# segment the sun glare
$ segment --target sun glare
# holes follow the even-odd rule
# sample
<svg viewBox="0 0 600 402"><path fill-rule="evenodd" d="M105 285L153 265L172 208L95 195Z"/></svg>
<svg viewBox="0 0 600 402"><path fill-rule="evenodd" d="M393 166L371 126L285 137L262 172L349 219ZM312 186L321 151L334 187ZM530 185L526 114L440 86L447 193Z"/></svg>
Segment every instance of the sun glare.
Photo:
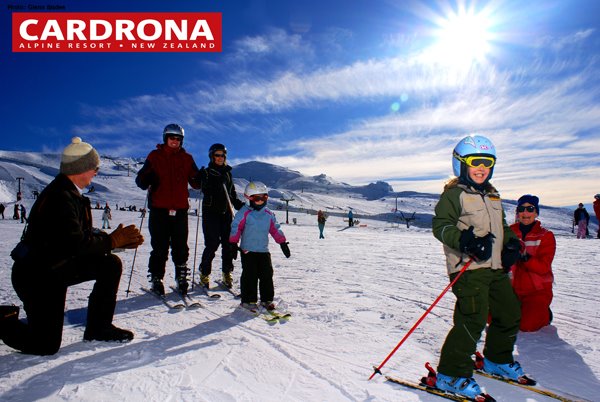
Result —
<svg viewBox="0 0 600 402"><path fill-rule="evenodd" d="M491 42L494 38L491 30L492 26L492 21L489 15L484 11L477 12L460 6L458 10L447 10L445 15L436 17L437 28L433 32L436 41L429 51L429 55L434 61L457 66L470 66L473 62L483 63L491 50Z"/></svg>

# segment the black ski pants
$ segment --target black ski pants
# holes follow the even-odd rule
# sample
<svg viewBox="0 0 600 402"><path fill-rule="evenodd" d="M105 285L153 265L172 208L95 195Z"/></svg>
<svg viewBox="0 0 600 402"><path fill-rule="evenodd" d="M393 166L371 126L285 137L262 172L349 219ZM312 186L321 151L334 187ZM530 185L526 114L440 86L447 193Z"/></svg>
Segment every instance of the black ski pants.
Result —
<svg viewBox="0 0 600 402"><path fill-rule="evenodd" d="M255 303L258 301L257 286L258 285L261 302L269 302L273 301L274 295L273 270L270 253L248 252L246 253L241 253L242 269L241 280L241 303Z"/></svg>
<svg viewBox="0 0 600 402"><path fill-rule="evenodd" d="M180 266L186 266L189 254L189 248L187 243L188 237L188 218L187 209L182 209L176 210L175 215L171 216L168 209L156 208L152 208L150 211L148 224L151 237L151 245L152 249L149 260L149 273L151 277L158 277L162 279L165 274L165 266L168 259L169 247L171 247L171 257L175 267Z"/></svg>
<svg viewBox="0 0 600 402"><path fill-rule="evenodd" d="M200 270L203 275L207 276L211 274L212 268L212 263L219 245L221 245L222 271L229 272L233 271L233 260L229 244L229 237L231 229L232 216L228 213L222 214L211 213L204 211L202 217L202 227L204 236L205 248L202 255L202 259L200 265Z"/></svg>
<svg viewBox="0 0 600 402"><path fill-rule="evenodd" d="M36 267L17 263L13 265L12 278L13 287L23 303L27 318L27 323L18 321L4 332L3 339L5 344L24 353L39 355L51 355L56 353L61 345L67 287L91 280L96 280L88 301L87 328L93 331L107 327L112 324L118 289L122 271L121 259L112 254L100 257L76 258L55 270L38 272Z"/></svg>

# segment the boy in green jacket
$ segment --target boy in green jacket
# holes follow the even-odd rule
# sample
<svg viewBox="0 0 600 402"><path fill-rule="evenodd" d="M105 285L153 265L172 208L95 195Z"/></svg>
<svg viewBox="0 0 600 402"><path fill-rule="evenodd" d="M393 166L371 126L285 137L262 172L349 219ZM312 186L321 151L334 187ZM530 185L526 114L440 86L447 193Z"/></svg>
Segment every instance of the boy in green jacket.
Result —
<svg viewBox="0 0 600 402"><path fill-rule="evenodd" d="M452 290L457 298L454 314L454 326L449 332L442 348L435 386L443 390L462 395L475 400L485 400L485 396L472 376L474 367L472 356L476 351L477 343L488 320L488 313L491 319L485 342L483 367L485 371L515 380L529 382L518 362L514 361L512 353L520 321L520 305L512 288L507 271L503 267L510 268L520 255L520 242L506 223L501 200L497 190L489 183L496 160L496 151L492 142L482 135L466 136L458 143L453 152L453 168L455 177L447 183L436 207L432 226L434 236L443 243L448 274L453 281L466 263L472 260L468 268L455 283Z"/></svg>

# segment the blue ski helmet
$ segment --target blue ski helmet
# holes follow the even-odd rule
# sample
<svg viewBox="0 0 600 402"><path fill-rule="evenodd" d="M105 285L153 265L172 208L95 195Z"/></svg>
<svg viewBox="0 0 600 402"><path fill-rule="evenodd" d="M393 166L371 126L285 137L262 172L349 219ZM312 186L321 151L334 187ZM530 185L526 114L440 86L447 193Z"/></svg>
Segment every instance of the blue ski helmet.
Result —
<svg viewBox="0 0 600 402"><path fill-rule="evenodd" d="M460 140L454 149L452 158L453 172L455 176L460 177L462 172L461 166L465 166L466 165L457 158L463 158L471 155L492 156L496 160L496 149L492 142L486 137L479 135L470 135ZM494 168L492 166L488 180L491 179Z"/></svg>

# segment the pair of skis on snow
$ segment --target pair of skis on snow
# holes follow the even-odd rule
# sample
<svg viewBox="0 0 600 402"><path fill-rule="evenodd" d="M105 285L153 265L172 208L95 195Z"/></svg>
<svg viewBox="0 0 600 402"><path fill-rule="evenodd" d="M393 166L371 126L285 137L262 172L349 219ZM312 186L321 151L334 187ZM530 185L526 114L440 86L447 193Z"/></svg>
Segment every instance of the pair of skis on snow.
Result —
<svg viewBox="0 0 600 402"><path fill-rule="evenodd" d="M204 307L202 304L193 297L188 294L181 294L175 287L171 286L173 293L179 296L182 302L173 302L165 295L160 295L147 288L140 288L145 292L153 296L162 302L170 311L177 312L185 310L193 310ZM254 310L243 309L246 311L255 316L263 319L268 322L274 323L275 322L289 319L292 315L288 312L283 312L275 310L268 310L262 307L260 307ZM208 299L213 300L219 299L221 295L210 291L202 285L197 285ZM242 297L230 288L226 286L223 282L217 281L216 283L222 288L226 290L234 296L234 298L238 298Z"/></svg>
<svg viewBox="0 0 600 402"><path fill-rule="evenodd" d="M276 310L278 309L270 310L259 306L255 309L249 309L242 307L239 308L248 312L254 316L261 318L268 322L273 323L275 322L289 319L292 315L288 312L283 312ZM214 282L221 288L225 290L231 294L235 299L241 299L241 294L235 292L232 288L227 286L224 282L218 280ZM203 289L207 292L206 288Z"/></svg>
<svg viewBox="0 0 600 402"><path fill-rule="evenodd" d="M176 289L175 287L171 286L172 291L181 299L181 302L173 302L165 295L160 295L147 288L142 287L141 290L155 297L163 303L169 310L174 312L186 310L192 310L202 308L202 304L189 294L183 294ZM199 284L194 283L208 299L213 300L219 299L221 295L217 293L210 292L207 288ZM225 287L223 283L219 285L228 290L232 295L236 296L234 291Z"/></svg>
<svg viewBox="0 0 600 402"><path fill-rule="evenodd" d="M183 294L179 292L176 288L172 287L171 288L174 294L178 295L181 301L182 302L173 302L165 295L161 295L149 289L142 287L141 290L153 296L163 303L170 311L176 312L186 310L193 310L198 309L204 307L201 303L188 294Z"/></svg>
<svg viewBox="0 0 600 402"><path fill-rule="evenodd" d="M291 318L291 313L287 312L278 311L277 309L273 309L269 310L265 307L257 305L255 308L247 308L240 305L239 309L248 313L255 317L258 317L270 323L274 323L280 321L285 321Z"/></svg>
<svg viewBox="0 0 600 402"><path fill-rule="evenodd" d="M428 381L428 377L435 376L435 371L428 362L424 365L430 371L430 376L426 377L422 377L420 383L409 381L389 375L385 375L386 380L406 387L423 391L449 400L460 401L495 402L494 398L488 394L480 394L474 399L470 399L465 396L444 391L436 387ZM475 373L479 375L515 386L564 402L575 402L575 400L550 390L540 387L534 380L528 379L527 383L523 383L503 377L487 373L476 365ZM479 358L479 352L477 357Z"/></svg>

